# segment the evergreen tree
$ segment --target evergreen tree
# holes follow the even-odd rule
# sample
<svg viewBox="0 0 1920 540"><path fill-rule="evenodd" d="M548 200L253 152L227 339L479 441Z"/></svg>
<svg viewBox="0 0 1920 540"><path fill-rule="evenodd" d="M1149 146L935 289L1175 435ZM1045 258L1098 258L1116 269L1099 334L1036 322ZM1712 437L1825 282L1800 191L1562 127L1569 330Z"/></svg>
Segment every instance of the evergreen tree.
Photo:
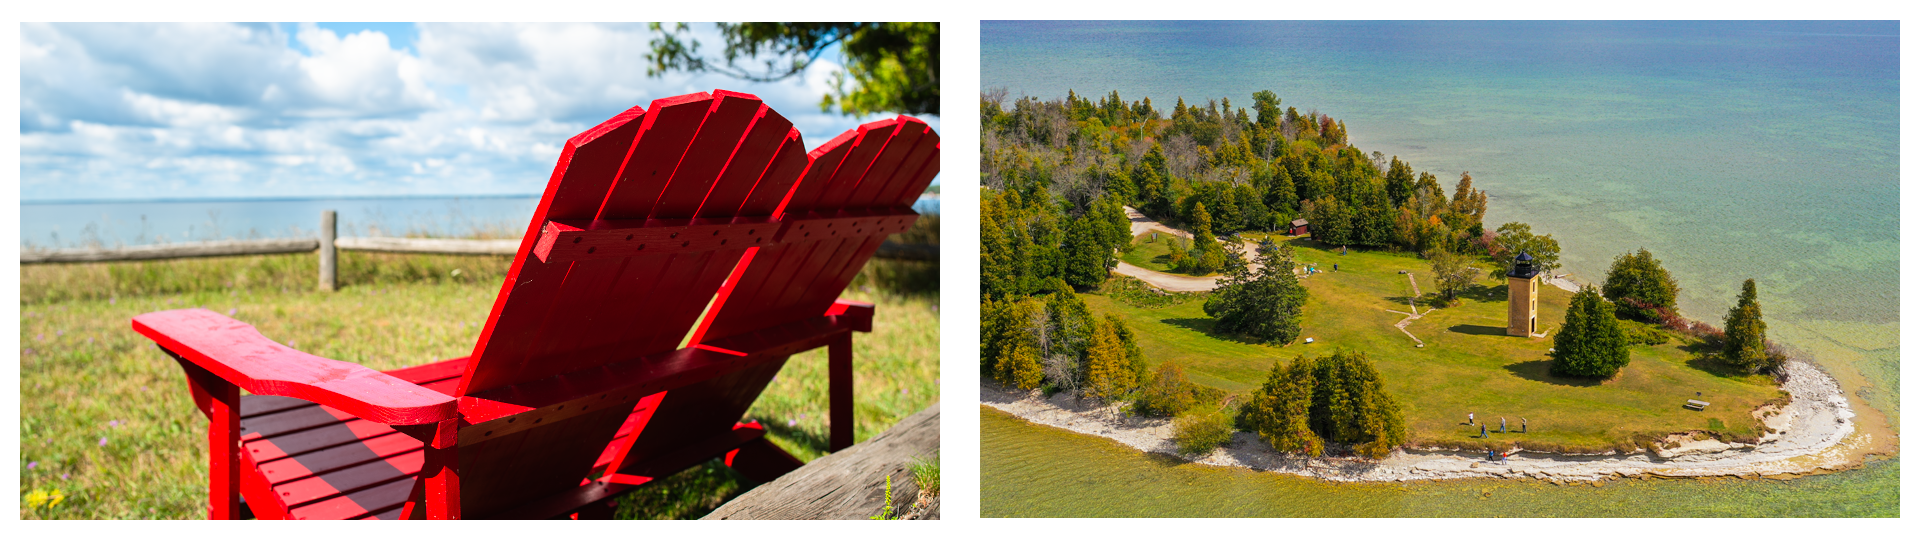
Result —
<svg viewBox="0 0 1920 540"><path fill-rule="evenodd" d="M1405 204L1413 196L1415 185L1415 179L1411 166L1394 156L1391 161L1385 177L1386 181L1386 189L1392 206L1397 208Z"/></svg>
<svg viewBox="0 0 1920 540"><path fill-rule="evenodd" d="M1628 341L1611 308L1592 287L1583 287L1571 300L1564 323L1555 336L1551 370L1555 375L1606 379L1612 377L1629 362Z"/></svg>
<svg viewBox="0 0 1920 540"><path fill-rule="evenodd" d="M1314 393L1316 383L1312 361L1301 357L1286 364L1276 361L1262 387L1251 396L1245 410L1249 427L1277 451L1319 456L1324 452L1324 442L1313 430L1310 424Z"/></svg>
<svg viewBox="0 0 1920 540"><path fill-rule="evenodd" d="M1288 151L1279 158L1280 169L1285 170L1291 177L1291 183L1294 190L1293 200L1288 202L1293 205L1297 205L1300 201L1315 200L1320 196L1311 181L1311 165L1298 152Z"/></svg>
<svg viewBox="0 0 1920 540"><path fill-rule="evenodd" d="M1031 390L1039 387L1043 379L1041 362L1037 348L1030 341L1017 341L1002 349L999 357L996 361L996 380L1002 384L1021 390Z"/></svg>
<svg viewBox="0 0 1920 540"><path fill-rule="evenodd" d="M1234 256L1226 277L1204 304L1205 314L1216 319L1215 331L1245 335L1265 343L1280 344L1290 343L1299 335L1308 292L1298 281L1294 273L1293 251L1290 245L1265 242L1258 251L1257 260L1260 267L1257 272Z"/></svg>
<svg viewBox="0 0 1920 540"><path fill-rule="evenodd" d="M1122 201L1115 197L1103 197L1097 200L1091 213L1096 215L1104 226L1104 243L1110 248L1107 252L1107 269L1113 268L1118 263L1114 251L1127 249L1132 242L1131 221L1126 214Z"/></svg>
<svg viewBox="0 0 1920 540"><path fill-rule="evenodd" d="M1192 222L1193 246L1191 252L1191 272L1197 274L1205 274L1217 271L1225 266L1227 257L1219 242L1213 235L1213 222L1203 203L1195 203Z"/></svg>
<svg viewBox="0 0 1920 540"><path fill-rule="evenodd" d="M1108 314L1105 319L1114 330L1116 337L1119 341L1125 356L1127 366L1133 372L1135 382L1148 381L1149 373L1149 367L1143 352L1138 345L1134 334L1116 315Z"/></svg>
<svg viewBox="0 0 1920 540"><path fill-rule="evenodd" d="M1232 194L1236 206L1240 208L1241 221L1232 227L1237 230L1259 230L1264 229L1271 224L1270 212L1263 202L1260 192L1252 185L1243 184L1233 187Z"/></svg>
<svg viewBox="0 0 1920 540"><path fill-rule="evenodd" d="M1257 118L1256 123L1263 130L1273 130L1277 128L1282 116L1279 107L1282 100L1272 90L1263 90L1252 95Z"/></svg>
<svg viewBox="0 0 1920 540"><path fill-rule="evenodd" d="M1602 290L1606 298L1615 303L1620 317L1651 321L1658 321L1663 313L1673 309L1679 290L1678 284L1650 252L1643 248L1636 252L1618 256L1613 262L1602 285Z"/></svg>
<svg viewBox="0 0 1920 540"><path fill-rule="evenodd" d="M1348 206L1333 196L1329 195L1313 201L1309 219L1311 226L1310 230L1313 239L1327 245L1345 245L1353 243L1351 213ZM1323 174L1316 174L1317 177L1327 177Z"/></svg>
<svg viewBox="0 0 1920 540"><path fill-rule="evenodd" d="M1090 212L1072 220L1066 237L1064 278L1069 285L1083 289L1096 287L1107 279L1113 258L1105 223L1094 213Z"/></svg>
<svg viewBox="0 0 1920 540"><path fill-rule="evenodd" d="M1728 312L1725 319L1725 337L1723 356L1730 365L1747 373L1757 373L1774 368L1767 350L1766 324L1762 318L1755 282L1748 278L1744 283L1735 307Z"/></svg>
<svg viewBox="0 0 1920 540"><path fill-rule="evenodd" d="M1045 301L1046 319L1047 325L1040 344L1040 351L1045 357L1066 356L1081 360L1083 373L1085 355L1093 340L1097 321L1085 303L1062 281Z"/></svg>
<svg viewBox="0 0 1920 540"><path fill-rule="evenodd" d="M980 310L981 315L980 340L980 371L984 378L993 378L997 376L996 365L999 355L999 350L1003 343L1003 337L1006 333L1007 319L1005 314L1007 302L983 298Z"/></svg>
<svg viewBox="0 0 1920 540"><path fill-rule="evenodd" d="M1126 357L1126 351L1114 328L1116 321L1112 319L1099 321L1092 345L1088 351L1086 384L1087 396L1103 402L1115 400L1132 390L1134 383L1134 373Z"/></svg>
<svg viewBox="0 0 1920 540"><path fill-rule="evenodd" d="M1356 388L1352 392L1359 397L1358 408L1361 412L1359 430L1363 435L1363 440L1355 441L1355 450L1358 454L1375 459L1383 459L1394 449L1406 444L1409 439L1401 409L1396 399L1385 391L1384 385L1370 360L1362 353L1351 353L1356 356L1360 368L1356 372L1356 379L1350 383Z"/></svg>
<svg viewBox="0 0 1920 540"><path fill-rule="evenodd" d="M1270 177L1264 186L1264 191L1262 201L1271 211L1291 215L1298 213L1298 202L1301 200L1293 183L1292 173L1286 169L1284 161L1276 160Z"/></svg>
<svg viewBox="0 0 1920 540"><path fill-rule="evenodd" d="M1002 299L1019 294L1018 287L1019 264L1016 258L1006 225L1008 210L1000 192L982 188L980 272L981 294L988 299Z"/></svg>
<svg viewBox="0 0 1920 540"><path fill-rule="evenodd" d="M1030 298L1021 298L1002 301L990 301L982 306L982 359L994 379L1005 385L1024 390L1038 388L1042 378L1039 341L1045 325L1043 301Z"/></svg>
<svg viewBox="0 0 1920 540"><path fill-rule="evenodd" d="M1310 415L1310 426L1317 435L1330 442L1347 443L1360 439L1358 416L1360 409L1349 380L1357 376L1350 372L1353 367L1341 353L1333 356L1315 358L1312 362L1315 384Z"/></svg>

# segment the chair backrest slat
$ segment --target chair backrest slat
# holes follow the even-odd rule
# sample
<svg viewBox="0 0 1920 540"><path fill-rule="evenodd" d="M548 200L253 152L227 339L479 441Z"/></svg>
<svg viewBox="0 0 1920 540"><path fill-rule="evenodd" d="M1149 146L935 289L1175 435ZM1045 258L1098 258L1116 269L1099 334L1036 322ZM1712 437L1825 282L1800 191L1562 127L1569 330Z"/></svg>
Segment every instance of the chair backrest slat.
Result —
<svg viewBox="0 0 1920 540"><path fill-rule="evenodd" d="M863 212L910 212L909 206L938 173L938 136L917 119L903 117L866 124L813 151L813 159L782 219L795 219L800 215L857 214ZM741 276L724 305L717 306L702 327L700 341L711 341L818 315L827 308L871 257L884 236L820 236L760 249L753 263Z"/></svg>
<svg viewBox="0 0 1920 540"><path fill-rule="evenodd" d="M568 141L457 390L464 396L675 349L699 323L698 339L710 340L821 315L884 238L865 214L898 214L906 208L895 194L923 189L937 167L937 138L920 121L904 118L866 124L809 153L793 124L751 95L720 91L654 100L646 109L636 107ZM531 494L550 493L577 485L637 402L647 402L653 416L631 439L640 457L731 428L785 362L776 360L654 397L630 396L610 408L461 447L463 507L481 516ZM628 244L616 244L624 228L658 235L688 225L697 226L709 245L647 255L644 245L614 254L589 250L628 249ZM732 247L718 230L775 220L822 219L837 220L808 222L818 230L788 231L782 242ZM554 231L600 231L592 243L552 235L536 257L532 252L550 222ZM784 225L768 223L767 240ZM717 321L724 334L707 332Z"/></svg>
<svg viewBox="0 0 1920 540"><path fill-rule="evenodd" d="M784 243L754 249L751 261L737 273L732 289L710 309L694 340L705 343L823 314L886 237L867 224L854 230L788 229ZM903 220L912 213L908 206L938 172L938 138L920 121L903 117L860 126L810 153L811 162L782 213L781 220L802 220L813 217L874 216L873 220ZM629 459L642 459L672 450L682 441L721 434L743 415L786 361L782 357L718 378L668 392L660 400L648 425L629 439Z"/></svg>
<svg viewBox="0 0 1920 540"><path fill-rule="evenodd" d="M643 108L634 108L568 140L531 222L492 309L456 394L461 395L502 385L512 375L498 369L483 369L478 359L485 355L495 358L509 357L521 354L533 344L550 306L566 275L567 265L546 265L530 255L539 229L550 219L589 219L596 215L609 188L621 172L621 166L646 116Z"/></svg>

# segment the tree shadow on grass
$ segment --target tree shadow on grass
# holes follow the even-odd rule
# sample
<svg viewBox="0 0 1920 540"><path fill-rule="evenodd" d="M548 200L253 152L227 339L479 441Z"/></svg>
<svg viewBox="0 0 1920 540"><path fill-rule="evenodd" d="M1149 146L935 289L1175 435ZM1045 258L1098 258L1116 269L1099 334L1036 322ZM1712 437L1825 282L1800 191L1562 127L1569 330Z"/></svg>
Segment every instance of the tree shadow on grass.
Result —
<svg viewBox="0 0 1920 540"><path fill-rule="evenodd" d="M1218 320L1211 318L1170 318L1159 321L1163 323L1200 332L1216 339L1244 344L1261 345L1266 343L1243 336L1216 332L1214 328Z"/></svg>
<svg viewBox="0 0 1920 540"><path fill-rule="evenodd" d="M1726 364L1715 354L1702 353L1694 355L1687 359L1686 365L1697 370L1722 378L1732 378L1736 379L1745 378L1750 375Z"/></svg>
<svg viewBox="0 0 1920 540"><path fill-rule="evenodd" d="M1460 324L1449 328L1450 331L1458 333L1474 335L1493 335L1502 336L1506 335L1506 327L1500 327Z"/></svg>
<svg viewBox="0 0 1920 540"><path fill-rule="evenodd" d="M1590 387L1599 385L1605 380L1573 377L1562 377L1551 374L1552 359L1547 359L1513 363L1505 366L1512 374L1525 379L1565 386Z"/></svg>
<svg viewBox="0 0 1920 540"><path fill-rule="evenodd" d="M1457 293L1458 297L1462 299L1486 302L1505 302L1508 296L1509 288L1506 284L1495 286L1480 284L1474 284L1460 289Z"/></svg>

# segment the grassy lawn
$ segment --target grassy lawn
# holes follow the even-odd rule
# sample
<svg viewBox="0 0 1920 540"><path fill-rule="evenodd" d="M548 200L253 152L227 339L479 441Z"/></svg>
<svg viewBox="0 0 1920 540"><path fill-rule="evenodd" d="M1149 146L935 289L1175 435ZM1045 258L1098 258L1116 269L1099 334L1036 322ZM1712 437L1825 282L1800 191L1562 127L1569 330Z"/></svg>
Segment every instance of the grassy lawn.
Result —
<svg viewBox="0 0 1920 540"><path fill-rule="evenodd" d="M470 354L499 287L510 258L341 253L341 292L314 292L314 255L286 255L123 263L24 266L22 270L20 484L23 518L109 519L203 518L207 477L204 441L205 419L194 408L179 367L129 327L129 318L150 311L202 306L255 325L264 335L314 354L385 370ZM879 304L873 334L855 335L857 437L863 441L938 400L938 287L897 290L887 284L934 282L937 270L891 261L875 261L845 296ZM827 386L824 349L795 356L747 415L770 426L770 438L804 461L826 453ZM716 462L709 462L626 495L620 513L627 518L697 518L745 490L741 478ZM28 508L26 494L56 490L65 497L58 505Z"/></svg>
<svg viewBox="0 0 1920 540"><path fill-rule="evenodd" d="M1185 275L1189 274L1175 272L1170 262L1169 256L1170 252L1165 240L1169 235L1161 232L1159 240L1154 240L1154 231L1135 236L1132 249L1121 254L1119 259L1135 266L1155 271ZM1216 273L1204 274L1204 276L1219 275Z"/></svg>
<svg viewBox="0 0 1920 540"><path fill-rule="evenodd" d="M1209 334L1212 324L1197 301L1160 309L1134 308L1099 295L1084 297L1094 312L1125 317L1151 362L1179 362L1194 381L1238 393L1258 388L1274 361L1349 349L1367 352L1401 402L1413 443L1468 447L1520 444L1533 448L1595 451L1617 447L1636 438L1708 429L1734 437L1755 437L1763 429L1749 412L1782 394L1766 376L1724 376L1689 350L1696 345L1677 339L1660 346L1633 345L1630 364L1614 379L1597 382L1548 375L1550 339L1505 336L1506 285L1503 280L1485 279L1464 293L1462 305L1430 312L1406 328L1426 343L1423 348L1393 327L1406 313L1411 286L1400 270L1412 270L1422 293L1436 292L1425 262L1412 255L1351 250L1345 257L1305 239L1292 240L1299 261L1314 261L1324 271L1339 263L1339 272L1324 272L1303 281L1312 294L1301 336L1314 338L1316 343L1267 346ZM1559 326L1572 293L1542 285L1538 314L1543 331ZM1465 425L1468 411L1496 427L1503 415L1516 432L1521 416L1530 420L1531 434L1495 434L1487 441L1478 440L1478 429ZM1713 405L1703 413L1680 407L1697 392Z"/></svg>

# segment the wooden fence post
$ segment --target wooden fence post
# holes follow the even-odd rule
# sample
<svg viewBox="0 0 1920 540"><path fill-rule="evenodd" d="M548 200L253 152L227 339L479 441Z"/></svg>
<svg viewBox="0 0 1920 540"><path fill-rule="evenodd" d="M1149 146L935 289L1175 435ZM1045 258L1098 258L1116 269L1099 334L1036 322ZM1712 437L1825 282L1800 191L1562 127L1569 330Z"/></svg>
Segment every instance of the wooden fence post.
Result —
<svg viewBox="0 0 1920 540"><path fill-rule="evenodd" d="M337 252L335 244L337 233L337 213L333 210L322 210L319 237L319 289L323 291L333 291L337 289Z"/></svg>

